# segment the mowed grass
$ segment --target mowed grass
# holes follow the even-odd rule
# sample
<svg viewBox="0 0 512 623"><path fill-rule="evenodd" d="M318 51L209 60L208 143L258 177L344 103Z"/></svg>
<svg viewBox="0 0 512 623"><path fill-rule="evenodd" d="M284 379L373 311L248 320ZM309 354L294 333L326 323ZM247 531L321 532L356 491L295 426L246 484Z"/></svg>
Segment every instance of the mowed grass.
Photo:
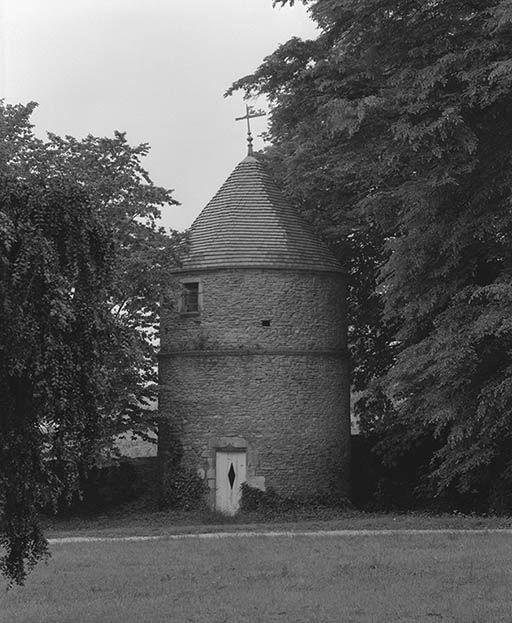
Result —
<svg viewBox="0 0 512 623"><path fill-rule="evenodd" d="M23 587L16 587L1 594L0 619L6 623L78 623L82 622L123 623L203 622L208 623L283 622L349 622L436 621L479 622L512 621L512 538L508 533L411 535L403 534L348 536L242 537L124 542L101 542L52 545L52 558L33 572Z"/></svg>
<svg viewBox="0 0 512 623"><path fill-rule="evenodd" d="M120 536L143 535L165 535L170 533L239 530L251 529L255 530L292 529L301 530L360 529L476 529L512 528L512 518L504 516L488 516L464 515L457 513L437 515L411 512L398 514L384 513L368 513L355 510L317 509L304 509L296 511L280 512L271 517L266 512L240 512L234 517L230 518L208 510L190 511L171 511L149 512L145 509L138 512L124 509L103 514L62 518L46 518L44 526L47 537L79 536Z"/></svg>

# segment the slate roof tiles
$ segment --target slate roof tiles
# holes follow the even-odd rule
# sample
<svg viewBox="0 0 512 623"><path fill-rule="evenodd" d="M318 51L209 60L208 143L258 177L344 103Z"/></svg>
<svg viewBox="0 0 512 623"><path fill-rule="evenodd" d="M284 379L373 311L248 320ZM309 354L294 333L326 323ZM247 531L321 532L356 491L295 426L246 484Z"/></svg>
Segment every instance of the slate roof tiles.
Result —
<svg viewBox="0 0 512 623"><path fill-rule="evenodd" d="M286 268L300 270L329 271L342 272L341 266L325 245L320 241L311 228L285 199L259 160L250 155L241 161L191 226L190 251L183 264L183 269L190 270L207 268L252 267Z"/></svg>

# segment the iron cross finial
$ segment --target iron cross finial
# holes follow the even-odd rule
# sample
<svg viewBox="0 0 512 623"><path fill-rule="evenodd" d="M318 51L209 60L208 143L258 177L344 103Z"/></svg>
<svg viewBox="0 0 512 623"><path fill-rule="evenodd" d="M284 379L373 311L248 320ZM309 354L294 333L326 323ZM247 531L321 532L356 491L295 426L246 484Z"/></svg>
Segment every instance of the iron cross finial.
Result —
<svg viewBox="0 0 512 623"><path fill-rule="evenodd" d="M241 117L235 118L235 120L247 120L247 128L248 136L247 140L248 144L248 154L249 156L253 155L253 149L252 144L253 140L250 127L250 119L252 118L264 116L267 114L261 109L255 110L250 106L246 104L246 115Z"/></svg>

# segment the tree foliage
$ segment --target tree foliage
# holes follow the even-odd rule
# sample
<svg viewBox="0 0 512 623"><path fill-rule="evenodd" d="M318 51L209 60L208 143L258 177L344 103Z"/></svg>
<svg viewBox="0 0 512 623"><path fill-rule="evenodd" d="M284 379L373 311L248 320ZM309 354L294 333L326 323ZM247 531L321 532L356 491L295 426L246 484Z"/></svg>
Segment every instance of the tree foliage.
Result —
<svg viewBox="0 0 512 623"><path fill-rule="evenodd" d="M80 466L91 458L92 444L101 434L100 408L106 389L103 378L103 344L109 342L109 312L105 297L105 283L110 268L111 234L105 223L95 215L91 204L80 188L72 180L46 181L29 185L17 179L3 175L1 180L0 331L0 374L2 390L0 398L0 481L1 543L7 550L2 562L2 571L14 581L22 581L25 574L25 560L32 566L45 550L45 543L38 525L37 514L41 507L55 503L55 494L66 484L71 490L76 484ZM54 457L62 467L62 482L57 483L50 466Z"/></svg>
<svg viewBox="0 0 512 623"><path fill-rule="evenodd" d="M28 569L44 554L46 545L38 523L40 509L55 507L59 498L77 493L80 479L115 433L128 428L143 431L148 425L147 413L156 388L155 336L161 284L184 240L178 233L167 236L155 226L160 207L174 202L169 191L153 185L140 161L148 151L147 145L131 147L122 133L115 132L113 139L89 136L82 140L51 135L44 141L35 137L29 120L34 105L1 105L0 110L0 293L0 519L1 544L6 550L1 569L13 581L22 582Z"/></svg>
<svg viewBox="0 0 512 623"><path fill-rule="evenodd" d="M167 280L168 270L174 266L186 241L186 236L172 230L169 235L156 225L161 207L178 203L172 197L171 191L153 184L141 161L149 152L148 144L130 146L124 133L115 131L113 137L97 137L90 135L81 140L68 136L62 137L49 133L45 141L34 137L30 123L30 115L36 104L9 109L12 121L9 131L13 147L10 165L21 177L50 179L69 176L93 198L96 210L112 227L115 260L108 294L112 312L117 322L118 331L111 345L111 402L110 409L112 434L128 428L143 435L148 423L148 407L156 399L156 355L155 348L158 325L158 310L163 285Z"/></svg>
<svg viewBox="0 0 512 623"><path fill-rule="evenodd" d="M509 0L482 0L478 2L395 0L319 0L306 2L320 32L314 41L291 40L279 47L253 74L238 81L230 90L243 89L248 96L266 94L271 104L270 140L281 163L288 190L331 241L354 241L355 274L364 289L366 300L375 302L370 342L365 346L365 310L354 312L355 338L352 343L356 373L363 365L367 405L377 407L368 414L367 427L384 437L380 447L389 463L423 439L433 437L438 447L428 470L437 491L489 492L511 484L512 413L511 246L512 64L512 5ZM373 232L373 254L356 240ZM367 357L375 357L373 368Z"/></svg>

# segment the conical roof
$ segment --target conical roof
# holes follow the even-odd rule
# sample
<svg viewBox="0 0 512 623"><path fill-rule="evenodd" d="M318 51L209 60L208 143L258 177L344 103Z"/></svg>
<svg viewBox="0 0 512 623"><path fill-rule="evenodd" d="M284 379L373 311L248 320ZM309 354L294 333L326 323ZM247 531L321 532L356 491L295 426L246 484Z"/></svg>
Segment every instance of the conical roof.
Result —
<svg viewBox="0 0 512 623"><path fill-rule="evenodd" d="M311 228L285 199L261 162L253 156L248 156L239 163L225 182L193 223L190 232L190 251L183 263L183 269L190 270L213 268L244 267L281 268L285 269L342 272L341 266L325 245L319 240Z"/></svg>

